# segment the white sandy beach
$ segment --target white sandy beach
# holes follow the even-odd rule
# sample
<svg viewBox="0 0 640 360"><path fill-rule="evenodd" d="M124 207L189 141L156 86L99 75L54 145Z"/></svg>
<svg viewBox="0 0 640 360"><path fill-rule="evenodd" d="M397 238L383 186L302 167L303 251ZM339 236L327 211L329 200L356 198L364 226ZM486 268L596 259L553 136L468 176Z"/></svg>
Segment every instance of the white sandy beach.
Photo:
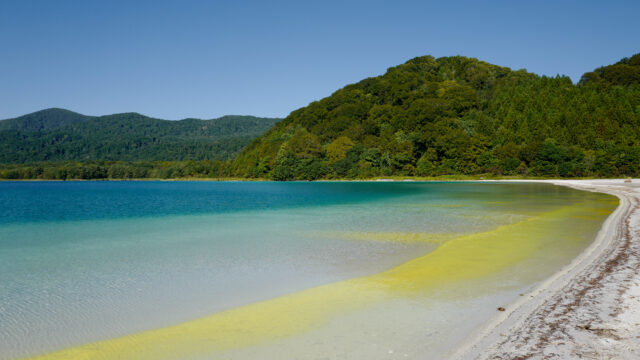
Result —
<svg viewBox="0 0 640 360"><path fill-rule="evenodd" d="M640 181L635 180L630 183L620 180L552 180L544 182L586 190L612 194L620 197L620 205L604 224L594 243L568 265L511 304L503 305L505 311L496 311L496 315L488 322L476 330L466 339L448 354L449 359L640 359Z"/></svg>

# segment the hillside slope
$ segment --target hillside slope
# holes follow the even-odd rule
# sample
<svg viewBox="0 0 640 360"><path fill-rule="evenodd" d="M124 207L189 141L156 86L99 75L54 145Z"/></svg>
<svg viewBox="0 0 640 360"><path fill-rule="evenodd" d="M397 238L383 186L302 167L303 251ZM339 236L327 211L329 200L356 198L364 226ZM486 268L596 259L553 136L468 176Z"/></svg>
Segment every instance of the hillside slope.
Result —
<svg viewBox="0 0 640 360"><path fill-rule="evenodd" d="M61 109L48 109L17 118L0 121L0 163L20 163L42 161L60 161L73 160L78 161L101 160L134 161L214 160L231 158L253 139L272 127L280 119L260 118L249 116L226 116L211 120L188 119L177 121L160 120L133 113L118 114L96 117L86 116Z"/></svg>
<svg viewBox="0 0 640 360"><path fill-rule="evenodd" d="M233 173L238 176L274 178L278 180L332 178L352 178L397 175L433 176L451 174L518 174L530 176L615 176L640 174L640 87L632 72L627 78L622 77L613 84L596 81L584 81L575 86L568 77L543 77L521 70L516 71L462 56L438 58L423 56L389 69L384 75L366 79L338 90L332 95L293 112L281 122L251 143L233 163ZM637 55L625 61L635 63Z"/></svg>
<svg viewBox="0 0 640 360"><path fill-rule="evenodd" d="M91 119L91 117L70 111L65 109L55 108L51 108L24 115L16 118L0 121L0 131L5 130L12 130L30 132L52 130L64 126L73 124Z"/></svg>

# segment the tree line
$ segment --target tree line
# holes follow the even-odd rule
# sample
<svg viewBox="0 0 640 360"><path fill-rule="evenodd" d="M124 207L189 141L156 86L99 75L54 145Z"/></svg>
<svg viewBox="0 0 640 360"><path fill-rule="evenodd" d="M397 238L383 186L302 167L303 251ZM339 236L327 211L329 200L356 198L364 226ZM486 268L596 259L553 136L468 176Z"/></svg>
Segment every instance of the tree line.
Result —
<svg viewBox="0 0 640 360"><path fill-rule="evenodd" d="M183 120L182 130L172 129L173 124L161 123L148 118L130 119L131 114L121 114L103 126L98 119L85 119L56 113L54 120L35 117L25 126L47 134L32 143L25 129L5 129L0 132L16 142L0 138L0 144L12 150L14 155L1 154L0 162L14 164L0 165L0 178L93 179L230 177L283 180L350 179L396 176L440 177L445 176L596 177L640 176L640 54L586 73L576 85L566 76L547 77L494 65L471 58L456 56L436 59L430 56L419 57L387 70L385 74L348 85L327 97L295 111L269 129L255 128L266 124L253 118L238 122L230 120L213 130L200 120ZM61 117L67 120L63 127L55 127ZM225 144L223 139L230 139L235 145ZM21 153L19 158L6 159ZM104 142L105 137L115 141Z"/></svg>
<svg viewBox="0 0 640 360"><path fill-rule="evenodd" d="M110 161L66 162L45 162L22 164L0 164L0 179L7 180L34 180L38 179L59 180L80 180L141 179L220 178L229 178L229 161L190 161L135 162Z"/></svg>
<svg viewBox="0 0 640 360"><path fill-rule="evenodd" d="M619 63L588 73L576 86L565 76L548 77L492 65L475 59L457 56L435 59L429 56L415 58L402 65L389 69L386 74L349 85L328 97L293 112L285 119L249 145L232 163L233 175L280 180L335 178L365 178L381 176L506 175L554 177L611 177L640 175L640 87L636 75L640 67L640 53Z"/></svg>

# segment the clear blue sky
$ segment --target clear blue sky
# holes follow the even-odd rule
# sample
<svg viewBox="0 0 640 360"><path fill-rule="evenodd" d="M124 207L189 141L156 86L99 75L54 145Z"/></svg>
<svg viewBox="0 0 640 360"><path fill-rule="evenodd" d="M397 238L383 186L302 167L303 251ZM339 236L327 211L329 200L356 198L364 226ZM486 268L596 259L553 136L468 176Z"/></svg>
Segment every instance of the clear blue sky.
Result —
<svg viewBox="0 0 640 360"><path fill-rule="evenodd" d="M114 1L52 1L0 0L0 118L12 117L49 107L61 107L92 115L134 111L161 118L174 119L189 117L210 118L228 114L249 114L261 116L285 116L291 111L330 94L340 87L367 77L382 74L388 68L414 57L429 54L436 56L465 55L500 65L547 75L567 74L576 82L583 73L640 51L640 1L366 1Z"/></svg>

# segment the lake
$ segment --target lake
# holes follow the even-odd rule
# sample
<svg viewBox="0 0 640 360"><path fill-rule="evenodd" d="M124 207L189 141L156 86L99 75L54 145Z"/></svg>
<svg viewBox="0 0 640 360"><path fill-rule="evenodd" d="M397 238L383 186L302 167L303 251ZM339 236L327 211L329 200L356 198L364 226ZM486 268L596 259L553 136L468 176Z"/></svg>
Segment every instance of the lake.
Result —
<svg viewBox="0 0 640 360"><path fill-rule="evenodd" d="M188 358L261 359L296 358L412 358L418 356L434 357L454 345L503 306L571 261L594 239L604 220L617 207L617 197L545 184L448 182L167 182L0 182L0 360L52 353L43 358L69 358L69 352L56 352L70 347L78 356L96 351L96 358L125 358L134 352L137 358Z"/></svg>

